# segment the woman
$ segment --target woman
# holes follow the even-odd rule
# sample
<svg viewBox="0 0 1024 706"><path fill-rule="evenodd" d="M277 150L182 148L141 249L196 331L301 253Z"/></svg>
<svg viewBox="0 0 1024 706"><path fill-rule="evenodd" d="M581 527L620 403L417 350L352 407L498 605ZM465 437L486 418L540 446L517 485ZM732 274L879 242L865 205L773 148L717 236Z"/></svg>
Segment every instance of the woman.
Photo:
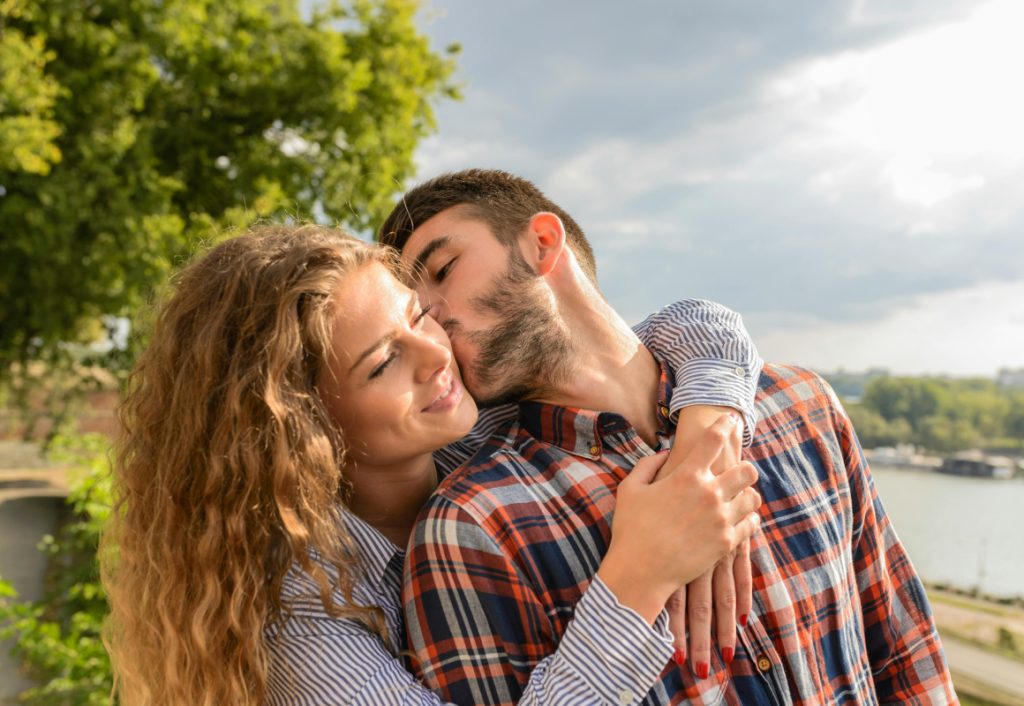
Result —
<svg viewBox="0 0 1024 706"><path fill-rule="evenodd" d="M432 452L466 434L477 419L476 406L462 388L445 333L392 274L388 253L327 228L305 226L263 228L217 246L182 272L135 369L121 413L123 428L116 465L118 505L106 540L103 569L112 607L109 640L120 698L124 704L325 703L437 704L441 701L403 672L396 656L403 645L398 593L401 557L416 511L438 482ZM659 461L652 457L622 483L610 550L559 650L535 669L526 703L547 703L594 688L566 666L595 648L592 631L619 630L633 642L640 667L623 659L612 676L643 695L667 661L667 639L630 609L630 601L657 599L703 572L753 530L753 469L744 463L717 477L701 476L699 486L650 484ZM726 513L731 525L718 536L686 539L716 513ZM622 571L641 552L666 558L640 570ZM362 680L383 676L390 688L359 692ZM709 488L720 497L714 507L700 502ZM295 642L306 649L302 664L283 657L296 655ZM325 674L338 683L316 683Z"/></svg>

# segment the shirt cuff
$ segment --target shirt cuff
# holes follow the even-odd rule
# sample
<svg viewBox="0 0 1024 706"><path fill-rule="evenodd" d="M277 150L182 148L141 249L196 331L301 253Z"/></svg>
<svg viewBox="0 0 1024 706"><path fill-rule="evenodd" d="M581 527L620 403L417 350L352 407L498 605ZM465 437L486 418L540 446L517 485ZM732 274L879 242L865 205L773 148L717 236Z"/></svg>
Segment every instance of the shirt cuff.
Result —
<svg viewBox="0 0 1024 706"><path fill-rule="evenodd" d="M673 653L673 642L664 610L653 628L636 612L622 604L600 578L596 576L580 600L559 646L558 652L579 676L599 697L598 703L616 706L628 706L639 703L653 687Z"/></svg>
<svg viewBox="0 0 1024 706"><path fill-rule="evenodd" d="M732 407L741 413L744 420L743 447L751 444L757 420L753 402L757 386L756 376L744 364L717 359L705 359L688 360L674 371L676 384L669 405L671 421L677 424L679 411L685 407L697 405L710 405Z"/></svg>

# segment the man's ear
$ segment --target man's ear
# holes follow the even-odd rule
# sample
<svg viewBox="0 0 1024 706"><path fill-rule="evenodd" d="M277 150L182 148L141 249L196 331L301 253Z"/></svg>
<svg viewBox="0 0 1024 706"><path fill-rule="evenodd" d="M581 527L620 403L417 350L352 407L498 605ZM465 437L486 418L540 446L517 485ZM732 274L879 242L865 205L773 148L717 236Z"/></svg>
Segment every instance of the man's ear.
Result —
<svg viewBox="0 0 1024 706"><path fill-rule="evenodd" d="M564 226L561 220L556 214L549 212L538 212L532 216L528 224L524 247L524 257L539 275L543 276L549 274L555 267L563 256L565 247L565 233Z"/></svg>

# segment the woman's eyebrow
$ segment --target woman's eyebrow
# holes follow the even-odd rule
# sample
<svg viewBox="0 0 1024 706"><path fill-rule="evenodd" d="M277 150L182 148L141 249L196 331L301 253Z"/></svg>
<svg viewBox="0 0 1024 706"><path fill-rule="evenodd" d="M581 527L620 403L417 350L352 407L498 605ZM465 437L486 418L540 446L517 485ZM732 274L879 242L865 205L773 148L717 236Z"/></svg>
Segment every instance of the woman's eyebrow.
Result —
<svg viewBox="0 0 1024 706"><path fill-rule="evenodd" d="M378 339L362 352L349 369L349 374L351 374L359 364L376 351L383 347L395 339L398 334L398 331L393 331ZM409 299L406 308L407 316L419 300L414 292L410 291Z"/></svg>

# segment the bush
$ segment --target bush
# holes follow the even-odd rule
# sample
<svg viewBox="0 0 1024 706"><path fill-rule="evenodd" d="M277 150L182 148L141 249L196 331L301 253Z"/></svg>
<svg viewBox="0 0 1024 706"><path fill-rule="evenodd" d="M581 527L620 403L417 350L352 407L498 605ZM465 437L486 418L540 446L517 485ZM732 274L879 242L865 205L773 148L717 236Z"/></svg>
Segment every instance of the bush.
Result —
<svg viewBox="0 0 1024 706"><path fill-rule="evenodd" d="M45 537L39 548L50 556L51 572L43 602L19 601L11 586L0 579L0 637L16 639L15 653L25 660L42 684L25 692L22 697L28 704L49 705L97 706L111 703L112 680L110 662L101 640L102 623L108 611L108 605L99 578L96 556L100 534L111 507L110 472L106 439L98 435L77 437L61 437L56 440L53 452L80 469L80 475L73 483L67 502L73 518L53 536Z"/></svg>

